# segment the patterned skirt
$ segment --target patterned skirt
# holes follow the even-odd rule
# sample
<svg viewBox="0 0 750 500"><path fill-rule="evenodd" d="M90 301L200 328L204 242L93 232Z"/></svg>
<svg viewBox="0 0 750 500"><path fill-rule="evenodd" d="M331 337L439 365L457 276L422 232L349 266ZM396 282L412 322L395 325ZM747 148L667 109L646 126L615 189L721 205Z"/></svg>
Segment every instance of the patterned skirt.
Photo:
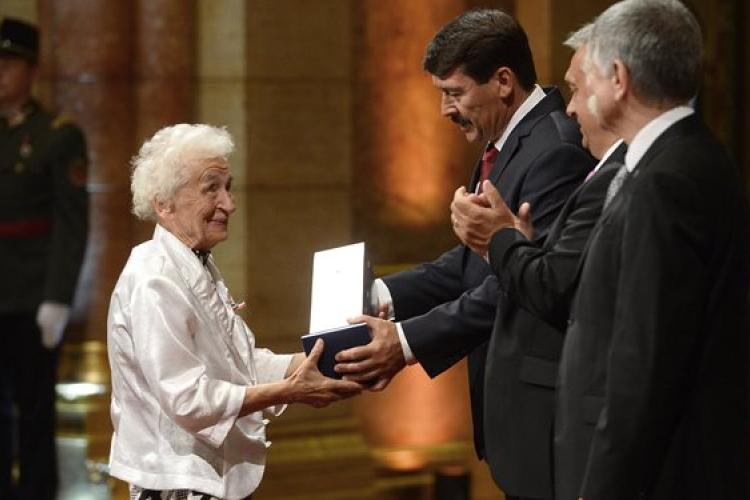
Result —
<svg viewBox="0 0 750 500"><path fill-rule="evenodd" d="M162 491L144 489L134 485L130 485L130 500L222 500L210 495L186 489L170 490L160 490ZM244 500L251 500L251 495Z"/></svg>

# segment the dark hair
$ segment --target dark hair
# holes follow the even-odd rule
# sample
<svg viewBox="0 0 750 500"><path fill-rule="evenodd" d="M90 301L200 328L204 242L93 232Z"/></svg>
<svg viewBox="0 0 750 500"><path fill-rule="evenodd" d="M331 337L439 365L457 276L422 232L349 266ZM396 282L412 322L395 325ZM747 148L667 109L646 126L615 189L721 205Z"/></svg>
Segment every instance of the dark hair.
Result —
<svg viewBox="0 0 750 500"><path fill-rule="evenodd" d="M486 83L497 69L505 66L512 70L520 84L525 90L531 90L537 79L533 58L525 32L515 19L499 10L477 9L462 14L451 21L438 31L426 49L423 61L424 70L441 79L459 68L468 76L479 83Z"/></svg>

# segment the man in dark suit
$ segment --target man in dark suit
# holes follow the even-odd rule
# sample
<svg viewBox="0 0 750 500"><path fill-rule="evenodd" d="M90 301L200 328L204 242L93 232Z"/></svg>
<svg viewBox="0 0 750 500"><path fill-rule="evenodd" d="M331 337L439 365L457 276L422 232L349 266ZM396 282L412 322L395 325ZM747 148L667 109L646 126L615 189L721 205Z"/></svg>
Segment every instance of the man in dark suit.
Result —
<svg viewBox="0 0 750 500"><path fill-rule="evenodd" d="M534 207L533 224L538 234L544 234L569 195L580 183L593 165L592 157L580 146L580 135L576 123L564 114L564 100L556 89L544 90L536 84L536 74L526 34L513 18L497 10L478 10L465 13L442 28L428 46L423 65L432 76L433 83L443 94L442 113L459 125L469 141L488 145L488 157L495 156L486 172L487 179L499 189L512 211L527 201ZM486 262L463 245L459 245L432 262L402 273L386 277L375 285L378 305L387 306L398 323L364 316L353 320L368 322L374 339L369 345L339 353L337 369L353 379L361 381L378 379L374 389L382 389L407 362L417 362L434 378L468 354L475 443L479 457L484 456L482 405L486 343L492 330L499 293L497 281ZM509 497L551 498L551 488L545 470L537 477L531 470L529 481L501 485ZM480 165L475 170L470 187L475 190L483 177ZM522 455L525 444L521 442L515 452ZM518 460L519 456L507 456L506 461Z"/></svg>
<svg viewBox="0 0 750 500"><path fill-rule="evenodd" d="M485 458L498 485L523 483L535 479L551 493L553 482L552 443L555 387L559 359L567 323L570 301L575 288L578 263L590 233L599 218L610 182L624 160L625 146L617 136L599 127L587 106L588 95L583 65L586 54L586 38L592 26L588 25L571 36L565 44L576 50L565 77L571 89L571 99L567 110L579 122L584 144L600 162L578 189L571 195L545 237L534 240L525 218L516 217L493 186L487 182L482 195L470 194L463 188L457 190L452 207L454 230L462 241L479 255L487 255L491 268L500 281L501 293L487 358L484 400ZM506 459L518 455L514 450L522 438L525 453L515 460Z"/></svg>
<svg viewBox="0 0 750 500"><path fill-rule="evenodd" d="M603 213L590 238L583 260L560 365L556 427L556 496L557 500L694 499L750 499L750 459L748 455L748 370L747 291L750 272L749 219L741 175L723 149L687 103L697 92L700 79L701 32L698 24L686 7L677 0L626 0L613 5L597 18L592 34L587 71L592 96L589 102L601 125L624 138L629 147L625 157L624 182L612 182L622 186Z"/></svg>

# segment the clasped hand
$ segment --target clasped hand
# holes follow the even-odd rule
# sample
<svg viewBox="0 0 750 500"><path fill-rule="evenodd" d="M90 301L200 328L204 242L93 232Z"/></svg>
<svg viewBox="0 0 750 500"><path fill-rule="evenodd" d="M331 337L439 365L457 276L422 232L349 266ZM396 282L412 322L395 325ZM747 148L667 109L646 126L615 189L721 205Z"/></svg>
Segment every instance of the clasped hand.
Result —
<svg viewBox="0 0 750 500"><path fill-rule="evenodd" d="M511 211L495 187L488 181L484 181L482 194L469 193L463 186L456 190L451 205L451 218L454 231L461 241L479 255L485 256L493 235L500 230L506 228L514 228L522 232L527 239L533 239L533 229L530 216L530 207L529 203L523 203L520 208L518 217Z"/></svg>

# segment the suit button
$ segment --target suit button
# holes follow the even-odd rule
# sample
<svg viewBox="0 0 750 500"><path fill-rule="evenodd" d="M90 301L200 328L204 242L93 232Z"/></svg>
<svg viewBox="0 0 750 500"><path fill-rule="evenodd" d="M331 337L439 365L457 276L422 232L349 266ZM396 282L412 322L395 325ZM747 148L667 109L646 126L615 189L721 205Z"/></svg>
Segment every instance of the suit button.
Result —
<svg viewBox="0 0 750 500"><path fill-rule="evenodd" d="M574 320L572 317L568 318L567 323L567 325L570 327L574 322Z"/></svg>

